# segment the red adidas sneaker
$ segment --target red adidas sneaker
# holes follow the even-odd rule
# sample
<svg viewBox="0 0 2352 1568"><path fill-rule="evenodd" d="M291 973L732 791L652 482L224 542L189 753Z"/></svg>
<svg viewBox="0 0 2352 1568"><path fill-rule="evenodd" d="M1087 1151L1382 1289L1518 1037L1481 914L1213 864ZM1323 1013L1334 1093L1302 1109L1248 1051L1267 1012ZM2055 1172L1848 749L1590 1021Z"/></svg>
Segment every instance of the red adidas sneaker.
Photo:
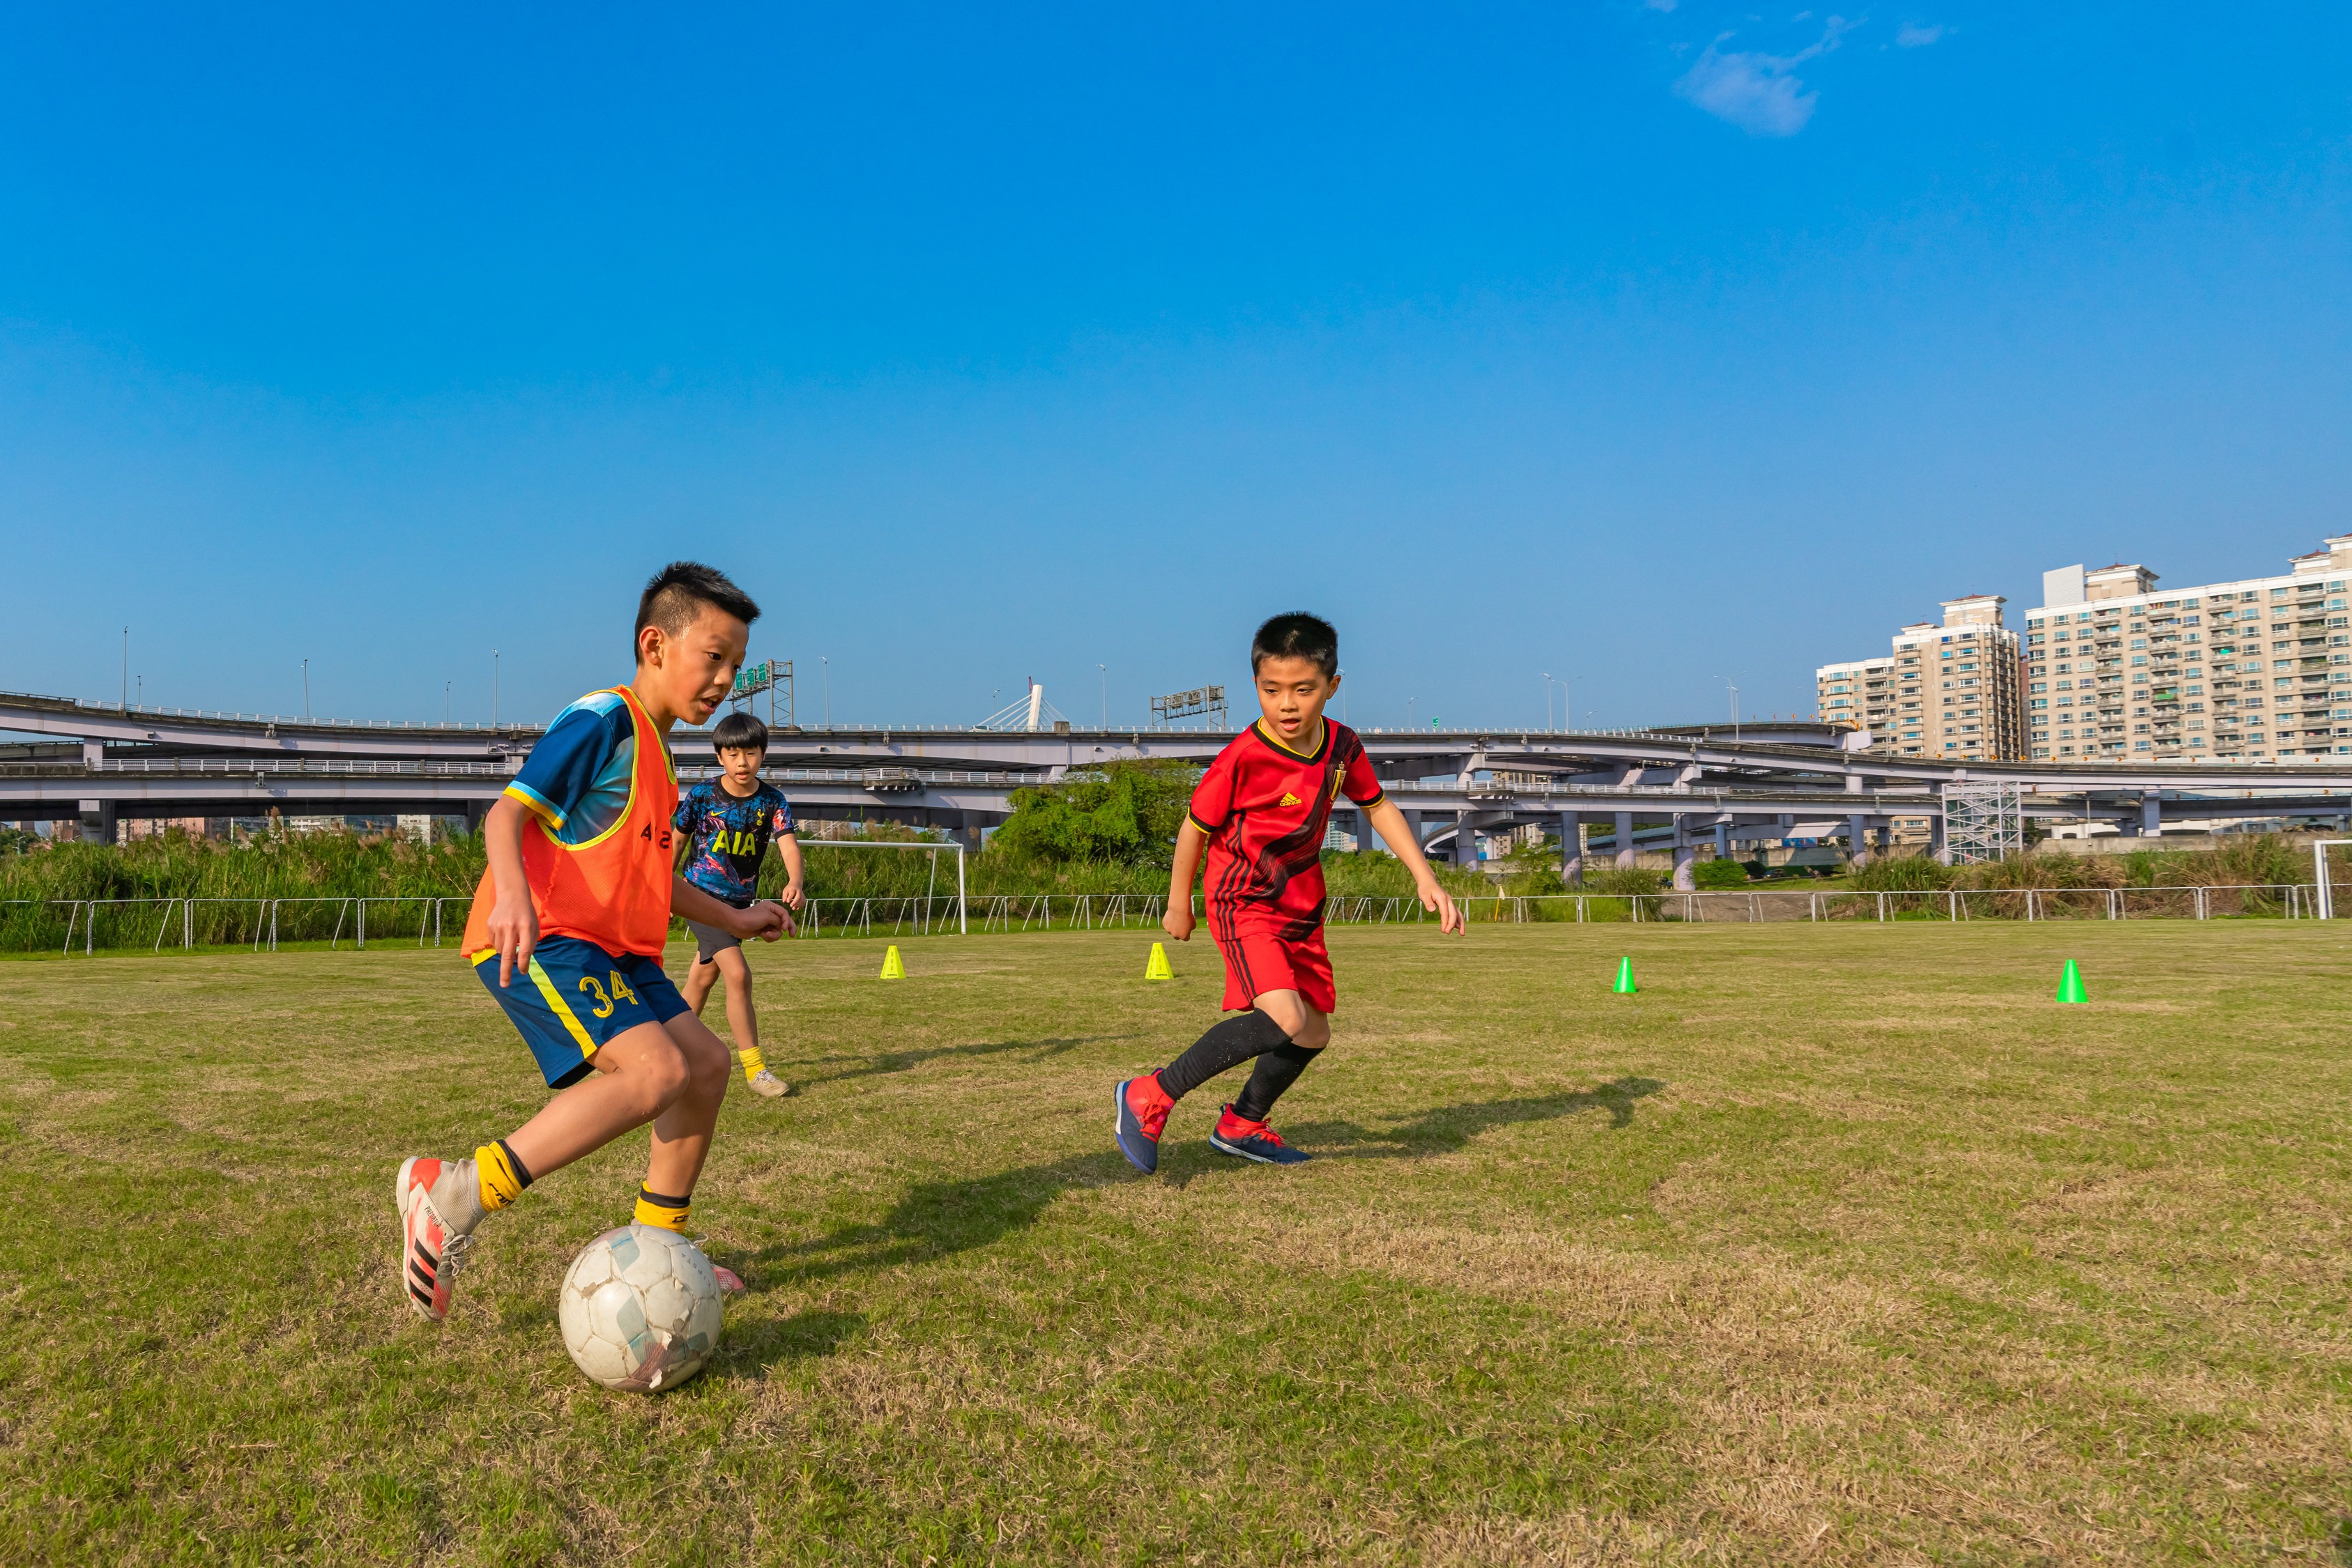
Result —
<svg viewBox="0 0 2352 1568"><path fill-rule="evenodd" d="M1155 1073L1123 1082L1115 1088L1115 1137L1121 1151L1139 1170L1147 1175L1156 1173L1159 1140L1175 1101L1162 1090Z"/></svg>
<svg viewBox="0 0 2352 1568"><path fill-rule="evenodd" d="M403 1162L396 1177L395 1197L401 1220L400 1270L405 1298L419 1314L436 1324L446 1320L453 1300L453 1283L470 1242L470 1237L451 1234L430 1197L430 1187L442 1173L445 1162L432 1157L412 1157Z"/></svg>

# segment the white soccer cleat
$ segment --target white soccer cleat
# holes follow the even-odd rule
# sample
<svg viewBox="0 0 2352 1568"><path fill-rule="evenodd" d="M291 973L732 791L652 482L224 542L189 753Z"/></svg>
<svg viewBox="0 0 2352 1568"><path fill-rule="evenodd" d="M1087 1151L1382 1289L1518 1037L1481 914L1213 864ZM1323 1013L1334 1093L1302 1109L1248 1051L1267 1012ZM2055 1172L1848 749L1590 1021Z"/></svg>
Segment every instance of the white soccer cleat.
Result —
<svg viewBox="0 0 2352 1568"><path fill-rule="evenodd" d="M793 1085L779 1078L770 1070L764 1068L748 1080L748 1084L753 1092L768 1098L786 1097L794 1093Z"/></svg>
<svg viewBox="0 0 2352 1568"><path fill-rule="evenodd" d="M470 1237L451 1233L430 1197L430 1186L440 1176L446 1162L431 1157L412 1157L404 1161L396 1176L395 1198L401 1219L400 1269L404 1296L419 1314L435 1324L446 1321L452 1304L454 1280L461 1270Z"/></svg>

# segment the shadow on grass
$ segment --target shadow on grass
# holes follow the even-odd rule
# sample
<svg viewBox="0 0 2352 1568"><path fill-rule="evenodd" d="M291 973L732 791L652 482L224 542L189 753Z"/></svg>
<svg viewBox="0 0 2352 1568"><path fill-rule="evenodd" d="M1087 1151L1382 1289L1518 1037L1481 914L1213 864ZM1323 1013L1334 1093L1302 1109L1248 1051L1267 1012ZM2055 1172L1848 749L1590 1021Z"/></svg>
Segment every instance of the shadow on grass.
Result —
<svg viewBox="0 0 2352 1568"><path fill-rule="evenodd" d="M749 1255L751 1263L780 1267L802 1281L931 1260L989 1245L1032 1224L1064 1191L1139 1178L1116 1149L1108 1148L981 1177L919 1183L877 1223L841 1228L812 1240L774 1244ZM1635 1102L1665 1087L1661 1081L1626 1076L1589 1091L1434 1109L1389 1132L1371 1132L1349 1123L1310 1124L1296 1127L1293 1141L1325 1158L1423 1158L1456 1151L1477 1134L1496 1127L1604 1110L1614 1128L1631 1124ZM1163 1164L1162 1177L1180 1186L1200 1172L1188 1162L1173 1173ZM1215 1164L1242 1170L1242 1163L1220 1156Z"/></svg>
<svg viewBox="0 0 2352 1568"><path fill-rule="evenodd" d="M757 1263L782 1266L802 1279L822 1279L843 1273L929 1260L988 1245L1032 1224L1059 1194L1076 1187L1103 1186L1132 1172L1114 1148L981 1177L917 1184L876 1224L842 1228L813 1240L773 1245L751 1255Z"/></svg>
<svg viewBox="0 0 2352 1568"><path fill-rule="evenodd" d="M1129 1034L1099 1036L1006 1040L824 1059L827 1061L849 1061L862 1063L838 1071L813 1073L801 1078L802 1084L812 1085L907 1071L932 1061L953 1059L976 1059L1011 1052L1031 1052L1023 1060L1032 1063L1048 1060L1086 1045L1135 1038Z"/></svg>
<svg viewBox="0 0 2352 1568"><path fill-rule="evenodd" d="M806 1310L791 1317L744 1326L730 1325L721 1344L720 1358L710 1370L729 1374L768 1368L785 1362L823 1358L835 1354L845 1343L865 1332L868 1320L861 1313Z"/></svg>
<svg viewBox="0 0 2352 1568"><path fill-rule="evenodd" d="M1636 1102L1666 1087L1662 1081L1627 1075L1588 1091L1433 1108L1388 1131L1372 1131L1348 1121L1296 1124L1281 1129L1287 1141L1318 1157L1349 1159L1426 1158L1460 1150L1479 1134L1500 1126L1554 1120L1594 1111L1606 1112L1612 1130L1632 1124Z"/></svg>

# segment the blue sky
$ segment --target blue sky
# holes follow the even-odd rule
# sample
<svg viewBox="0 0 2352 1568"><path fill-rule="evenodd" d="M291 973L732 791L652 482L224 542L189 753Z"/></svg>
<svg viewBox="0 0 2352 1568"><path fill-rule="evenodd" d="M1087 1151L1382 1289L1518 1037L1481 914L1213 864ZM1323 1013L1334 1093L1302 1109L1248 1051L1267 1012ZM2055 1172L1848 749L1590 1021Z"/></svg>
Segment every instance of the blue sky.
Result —
<svg viewBox="0 0 2352 1568"><path fill-rule="evenodd" d="M0 595L12 625L0 686L110 697L123 625L150 701L299 712L305 656L319 713L488 717L495 646L506 716L542 718L581 690L626 676L626 622L644 576L677 554L724 564L768 605L754 652L796 660L813 719L825 656L836 719L964 723L1039 678L1062 711L1091 722L1106 664L1112 723L1142 723L1150 693L1245 676L1247 632L1266 612L1307 605L1340 622L1351 721L1540 725L1549 673L1573 677L1577 716L1616 726L1720 716L1810 708L1813 665L1884 648L1888 632L1969 591L2031 602L2046 566L2138 559L2178 583L2266 572L2351 523L2351 14L2339 7L1922 5L1833 12L1604 0L1583 5L743 10L667 16L618 9L21 8L0 25Z"/></svg>

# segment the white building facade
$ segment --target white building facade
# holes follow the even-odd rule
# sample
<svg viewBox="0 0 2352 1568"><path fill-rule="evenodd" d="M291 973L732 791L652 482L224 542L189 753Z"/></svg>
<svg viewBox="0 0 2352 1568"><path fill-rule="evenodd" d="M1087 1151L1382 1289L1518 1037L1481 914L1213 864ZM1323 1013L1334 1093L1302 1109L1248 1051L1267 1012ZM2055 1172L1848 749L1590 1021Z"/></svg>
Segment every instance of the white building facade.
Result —
<svg viewBox="0 0 2352 1568"><path fill-rule="evenodd" d="M2027 614L2026 709L2032 758L2056 761L2096 757L2137 761L2296 761L2352 752L2352 613L2347 584L2352 582L2352 535L2329 538L2322 549L2294 559L2286 574L2161 592L2157 575L2134 563L2088 570L2078 565L2044 573L2044 604Z"/></svg>
<svg viewBox="0 0 2352 1568"><path fill-rule="evenodd" d="M1973 595L1943 602L1944 621L1906 625L1894 634L1890 654L1817 668L1817 715L1823 722L1849 722L1871 734L1870 754L2013 761L2024 758L2022 643L2017 632L2002 625L2001 597Z"/></svg>

